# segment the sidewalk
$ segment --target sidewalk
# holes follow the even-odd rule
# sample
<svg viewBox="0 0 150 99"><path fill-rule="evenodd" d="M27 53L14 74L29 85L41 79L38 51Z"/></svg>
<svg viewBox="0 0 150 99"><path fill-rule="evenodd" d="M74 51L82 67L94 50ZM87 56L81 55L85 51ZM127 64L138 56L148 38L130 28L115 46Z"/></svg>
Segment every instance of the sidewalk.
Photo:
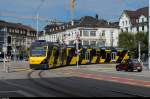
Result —
<svg viewBox="0 0 150 99"><path fill-rule="evenodd" d="M26 74L27 72L26 71L30 70L29 67L28 62L24 61L14 61L16 62L12 61L11 62L7 62L5 65L5 69L4 66L3 62L0 63L0 79L21 79L26 78Z"/></svg>

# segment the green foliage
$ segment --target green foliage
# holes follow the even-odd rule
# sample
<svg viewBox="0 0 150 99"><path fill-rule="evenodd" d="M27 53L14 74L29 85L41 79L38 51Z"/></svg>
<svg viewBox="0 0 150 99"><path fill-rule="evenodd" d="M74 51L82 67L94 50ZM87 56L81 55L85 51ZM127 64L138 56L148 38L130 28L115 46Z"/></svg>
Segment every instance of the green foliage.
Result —
<svg viewBox="0 0 150 99"><path fill-rule="evenodd" d="M135 33L122 32L124 33L120 33L119 38L119 47L128 48L132 57L136 57L137 59L138 55L138 47L140 41L141 47L141 53L147 53L148 51L148 33L145 33L141 32L134 34Z"/></svg>

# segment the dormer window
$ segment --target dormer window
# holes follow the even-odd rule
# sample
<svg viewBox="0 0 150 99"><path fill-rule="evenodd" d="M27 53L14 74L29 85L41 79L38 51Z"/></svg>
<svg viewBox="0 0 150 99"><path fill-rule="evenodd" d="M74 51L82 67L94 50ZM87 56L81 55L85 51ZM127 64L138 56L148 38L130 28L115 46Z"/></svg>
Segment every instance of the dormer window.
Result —
<svg viewBox="0 0 150 99"><path fill-rule="evenodd" d="M122 25L124 26L124 21L122 21Z"/></svg>
<svg viewBox="0 0 150 99"><path fill-rule="evenodd" d="M68 23L67 25L67 29L69 27Z"/></svg>
<svg viewBox="0 0 150 99"><path fill-rule="evenodd" d="M61 30L61 26L60 25L59 30Z"/></svg>
<svg viewBox="0 0 150 99"><path fill-rule="evenodd" d="M56 29L57 30L58 30L57 26Z"/></svg>
<svg viewBox="0 0 150 99"><path fill-rule="evenodd" d="M128 22L127 21L126 19L126 26Z"/></svg>
<svg viewBox="0 0 150 99"><path fill-rule="evenodd" d="M140 20L136 19L136 23L140 22L138 21Z"/></svg>
<svg viewBox="0 0 150 99"><path fill-rule="evenodd" d="M102 31L102 36L105 36L105 30Z"/></svg>
<svg viewBox="0 0 150 99"><path fill-rule="evenodd" d="M142 24L144 22L144 18L142 18Z"/></svg>

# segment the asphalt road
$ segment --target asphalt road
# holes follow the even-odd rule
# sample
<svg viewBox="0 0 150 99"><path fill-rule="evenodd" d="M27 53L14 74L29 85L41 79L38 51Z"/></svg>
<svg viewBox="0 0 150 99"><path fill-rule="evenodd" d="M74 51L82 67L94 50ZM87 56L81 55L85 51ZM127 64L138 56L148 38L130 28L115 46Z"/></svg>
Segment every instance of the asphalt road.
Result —
<svg viewBox="0 0 150 99"><path fill-rule="evenodd" d="M133 84L134 80L128 84L127 80L122 79L120 78L124 78L141 79L139 83L143 83L145 80L150 81L150 80L149 76L145 77L145 78L140 74L145 75L149 74L149 72L137 73L120 72L116 72L113 67L109 66L108 68L103 65L100 68L94 65L92 69L90 65L86 67L83 66L78 69L74 67L66 67L58 68L50 70L42 71L39 70L35 71L27 70L13 71L16 69L12 69L10 73L8 73L0 72L0 97L150 97L150 87L140 86ZM23 66L20 65L24 63L19 62L18 65L11 66L14 68L28 68L27 64ZM121 81L115 82L113 81L114 79L119 80L123 80ZM110 76L115 77L117 76L118 78L111 79ZM93 74L94 75L89 75L89 74ZM125 81L126 83L123 82Z"/></svg>
<svg viewBox="0 0 150 99"><path fill-rule="evenodd" d="M87 78L71 76L72 75L64 75L51 71L53 72L47 71L32 71L34 72L29 72L27 75L27 79L4 79L0 80L0 96L3 97L148 97L150 96L149 91L150 93L150 88L143 87L130 85L118 83L116 83L108 81L98 80ZM47 74L51 76L47 77Z"/></svg>

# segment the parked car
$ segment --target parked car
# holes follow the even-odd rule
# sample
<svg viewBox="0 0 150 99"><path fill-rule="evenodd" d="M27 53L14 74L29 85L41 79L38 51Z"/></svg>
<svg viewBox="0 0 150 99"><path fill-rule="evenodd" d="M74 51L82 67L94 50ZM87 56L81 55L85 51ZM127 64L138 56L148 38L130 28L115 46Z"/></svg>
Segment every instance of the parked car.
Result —
<svg viewBox="0 0 150 99"><path fill-rule="evenodd" d="M143 71L142 70L142 64L136 59L129 59L127 60L126 60L123 62L116 65L116 70L119 71L125 70L126 71L135 71L135 70L139 72Z"/></svg>

